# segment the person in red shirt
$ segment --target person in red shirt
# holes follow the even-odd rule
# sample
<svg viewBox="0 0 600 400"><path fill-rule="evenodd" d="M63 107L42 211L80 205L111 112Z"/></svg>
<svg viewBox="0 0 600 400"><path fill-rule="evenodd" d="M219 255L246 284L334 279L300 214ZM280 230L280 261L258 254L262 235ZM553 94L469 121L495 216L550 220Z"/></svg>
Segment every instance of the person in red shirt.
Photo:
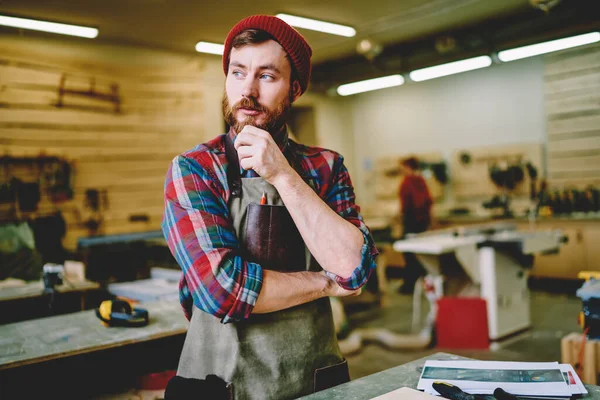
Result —
<svg viewBox="0 0 600 400"><path fill-rule="evenodd" d="M419 160L414 157L405 158L401 163L402 171L404 176L399 189L399 196L401 204L403 233L403 238L410 234L415 234L425 232L430 227L431 219L432 199L426 183L419 171ZM412 293L414 290L415 283L420 276L425 274L425 270L412 253L405 253L404 256L406 262L404 278L404 283L400 289L400 293Z"/></svg>

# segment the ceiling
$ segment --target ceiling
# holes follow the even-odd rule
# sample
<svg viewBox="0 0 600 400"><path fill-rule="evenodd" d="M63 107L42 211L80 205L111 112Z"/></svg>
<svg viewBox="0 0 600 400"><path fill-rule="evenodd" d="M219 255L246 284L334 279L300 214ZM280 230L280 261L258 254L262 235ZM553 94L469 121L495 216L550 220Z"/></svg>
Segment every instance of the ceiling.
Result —
<svg viewBox="0 0 600 400"><path fill-rule="evenodd" d="M467 29L482 29L493 21L506 21L516 16L544 17L542 11L534 9L530 2L560 2L559 0L319 0L265 0L258 2L239 0L217 1L164 0L0 0L0 14L26 17L98 27L100 33L96 40L117 43L139 45L193 53L195 44L201 40L222 43L230 28L243 17L253 14L276 14L281 12L353 26L357 31L357 37L347 38L305 30L300 30L314 50L313 62L318 76L325 76L318 73L319 65L332 66L347 65L346 61L369 63L363 56L357 56L356 45L362 39L369 39L381 44L385 50L409 43L415 44L442 34L447 34ZM563 0L556 10L568 3L591 3L598 0ZM28 35L37 35L33 31L24 33ZM13 28L4 28L1 33Z"/></svg>

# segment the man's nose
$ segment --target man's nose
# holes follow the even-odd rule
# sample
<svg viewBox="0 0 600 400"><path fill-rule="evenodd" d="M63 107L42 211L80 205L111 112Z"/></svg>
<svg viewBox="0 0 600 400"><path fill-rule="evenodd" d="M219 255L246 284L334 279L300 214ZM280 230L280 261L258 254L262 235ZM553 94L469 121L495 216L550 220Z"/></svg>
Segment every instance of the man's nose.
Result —
<svg viewBox="0 0 600 400"><path fill-rule="evenodd" d="M258 95L257 80L253 77L249 75L248 75L244 81L242 89L242 96L245 97L251 97L255 98L259 96Z"/></svg>

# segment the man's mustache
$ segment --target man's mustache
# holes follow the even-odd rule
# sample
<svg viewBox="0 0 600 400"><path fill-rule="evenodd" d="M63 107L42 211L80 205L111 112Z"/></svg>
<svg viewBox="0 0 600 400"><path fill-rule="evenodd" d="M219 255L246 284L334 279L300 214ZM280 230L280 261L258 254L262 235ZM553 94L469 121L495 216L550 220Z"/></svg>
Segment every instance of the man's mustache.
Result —
<svg viewBox="0 0 600 400"><path fill-rule="evenodd" d="M258 111L266 111L265 107L262 106L256 99L252 98L248 98L244 97L234 105L233 109L236 110L243 109L241 108L248 109Z"/></svg>

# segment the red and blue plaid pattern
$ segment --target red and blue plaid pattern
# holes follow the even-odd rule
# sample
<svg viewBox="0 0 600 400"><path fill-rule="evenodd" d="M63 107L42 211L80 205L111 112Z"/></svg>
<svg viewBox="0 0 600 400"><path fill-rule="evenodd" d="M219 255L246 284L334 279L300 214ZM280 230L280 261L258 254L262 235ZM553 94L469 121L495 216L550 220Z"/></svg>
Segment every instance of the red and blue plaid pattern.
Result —
<svg viewBox="0 0 600 400"><path fill-rule="evenodd" d="M236 236L228 206L230 191L226 176L227 164L224 145L224 134L207 143L202 144L174 158L168 171L165 184L165 209L162 224L162 229L170 250L183 270L183 276L180 282L180 300L186 316L190 320L193 303L200 309L221 319L223 323L242 320L249 317L262 287L262 267L258 264L245 261L240 254L240 245ZM375 265L374 261L377 251L369 230L363 221L356 204L353 187L342 157L338 153L320 148L303 146L285 137L283 141L285 154L301 176L334 211L360 229L364 237L361 264L356 267L352 276L347 279L328 273L341 286L347 289L355 289L364 285Z"/></svg>

